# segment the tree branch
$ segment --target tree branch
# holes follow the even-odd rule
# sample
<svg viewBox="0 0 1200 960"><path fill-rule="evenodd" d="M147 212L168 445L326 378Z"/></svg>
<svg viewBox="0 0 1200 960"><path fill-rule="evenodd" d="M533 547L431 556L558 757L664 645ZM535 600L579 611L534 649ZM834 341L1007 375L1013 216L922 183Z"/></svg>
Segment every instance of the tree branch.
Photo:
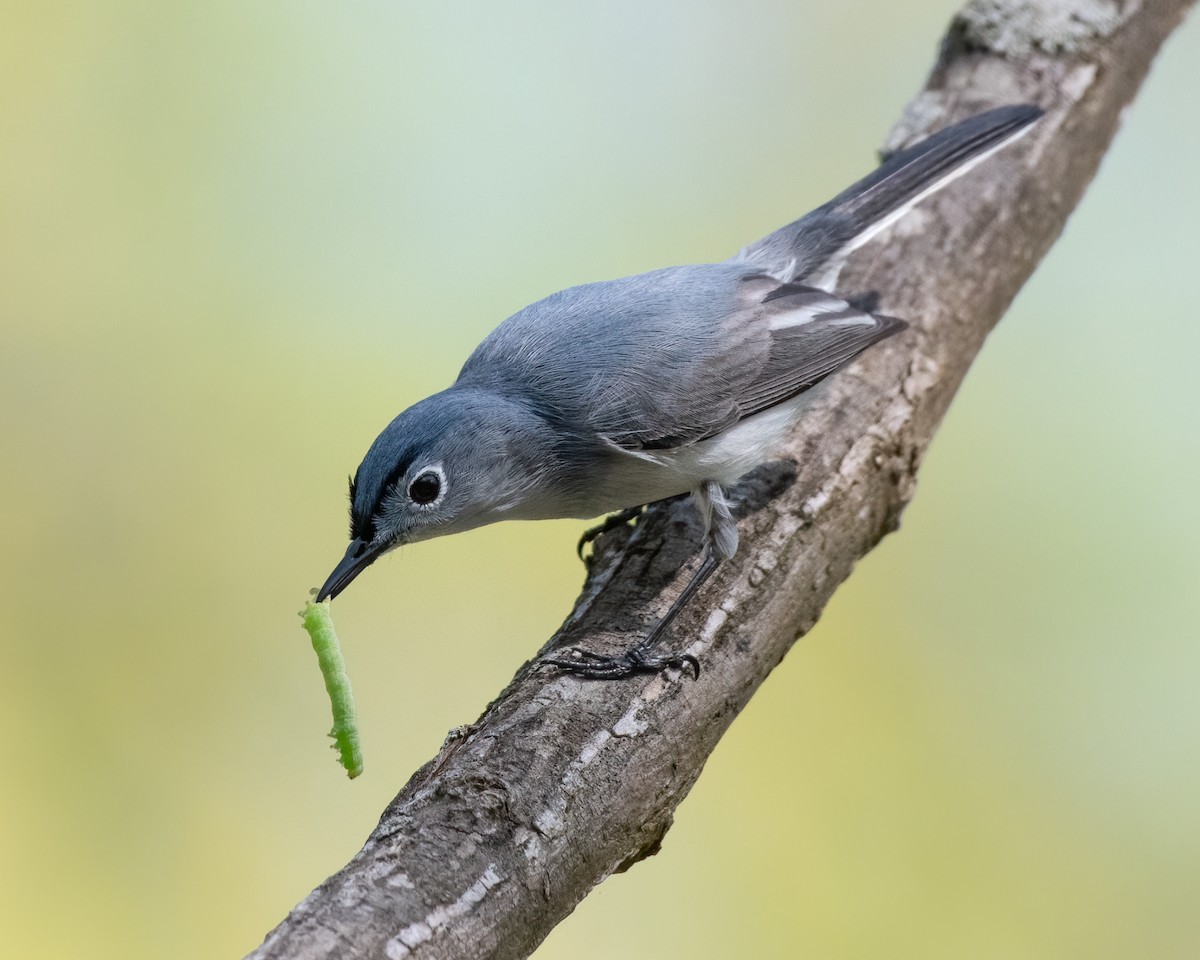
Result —
<svg viewBox="0 0 1200 960"><path fill-rule="evenodd" d="M527 663L472 727L451 738L399 793L356 858L303 901L251 956L255 958L377 957L523 958L603 879L654 853L720 736L794 641L812 627L836 586L897 521L913 493L918 464L967 369L988 333L1060 232L1091 178L1158 49L1191 5L1185 0L973 0L953 20L926 88L910 103L888 146L900 146L946 124L1001 103L1033 101L1048 109L1032 133L914 211L894 228L890 242L866 246L842 275L842 294L879 293L881 311L909 319L913 329L870 352L833 379L777 461L758 469L735 491L743 547L698 595L672 631L704 665L696 683L672 674L613 682L585 682ZM689 503L656 506L637 526L605 534L575 611L542 652L567 644L602 650L623 646L662 613L699 558L700 527Z"/></svg>

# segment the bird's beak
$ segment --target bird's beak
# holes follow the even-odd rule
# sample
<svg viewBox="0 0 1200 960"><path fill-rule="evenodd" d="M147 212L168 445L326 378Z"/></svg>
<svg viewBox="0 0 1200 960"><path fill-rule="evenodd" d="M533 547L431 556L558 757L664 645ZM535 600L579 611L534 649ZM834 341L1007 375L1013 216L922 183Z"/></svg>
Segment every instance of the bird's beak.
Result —
<svg viewBox="0 0 1200 960"><path fill-rule="evenodd" d="M383 552L383 544L374 545L360 539L351 540L345 555L335 568L317 594L316 602L334 598Z"/></svg>

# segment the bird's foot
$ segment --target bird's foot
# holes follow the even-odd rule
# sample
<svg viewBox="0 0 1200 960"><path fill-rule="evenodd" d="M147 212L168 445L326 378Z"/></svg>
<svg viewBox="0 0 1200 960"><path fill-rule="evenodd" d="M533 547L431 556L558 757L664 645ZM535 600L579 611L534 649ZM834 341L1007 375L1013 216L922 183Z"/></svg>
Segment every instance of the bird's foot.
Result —
<svg viewBox="0 0 1200 960"><path fill-rule="evenodd" d="M700 662L695 656L685 653L649 655L642 644L622 653L613 655L603 655L577 647L566 648L561 656L544 658L540 664L555 666L567 672L586 679L619 679L641 673L657 673L670 668L683 670L690 668L697 680L700 674Z"/></svg>
<svg viewBox="0 0 1200 960"><path fill-rule="evenodd" d="M645 506L642 505L625 509L608 516L600 523L584 531L577 544L577 553L581 560L590 566L591 555L585 558L584 553L585 548L603 534L618 527L630 524L639 518L645 510Z"/></svg>

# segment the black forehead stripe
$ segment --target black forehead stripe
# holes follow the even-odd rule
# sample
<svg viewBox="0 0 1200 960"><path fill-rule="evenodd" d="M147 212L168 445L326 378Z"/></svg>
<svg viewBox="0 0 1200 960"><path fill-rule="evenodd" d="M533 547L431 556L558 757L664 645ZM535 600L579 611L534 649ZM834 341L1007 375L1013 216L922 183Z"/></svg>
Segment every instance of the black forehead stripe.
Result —
<svg viewBox="0 0 1200 960"><path fill-rule="evenodd" d="M373 519L389 489L409 470L415 458L415 452L406 452L397 462L378 487L372 490L368 484L363 485L369 497L368 509L360 514L357 508L357 498L352 499L351 512L351 533L353 538L372 541L375 533ZM357 493L360 477L356 474L353 492Z"/></svg>
<svg viewBox="0 0 1200 960"><path fill-rule="evenodd" d="M375 502L372 507L372 513L378 508L385 494L409 469L415 459L415 453L407 453L396 464L386 477L381 488L376 495Z"/></svg>
<svg viewBox="0 0 1200 960"><path fill-rule="evenodd" d="M406 473L415 459L415 454L407 453L400 459L384 479L380 487L375 491L368 516L373 517L378 511L385 496Z"/></svg>

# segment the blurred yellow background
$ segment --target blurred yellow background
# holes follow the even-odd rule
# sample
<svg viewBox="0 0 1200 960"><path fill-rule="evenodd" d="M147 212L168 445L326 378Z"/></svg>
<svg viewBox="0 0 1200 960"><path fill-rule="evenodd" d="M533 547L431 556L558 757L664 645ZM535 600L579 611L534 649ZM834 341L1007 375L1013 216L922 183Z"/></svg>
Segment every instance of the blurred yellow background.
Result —
<svg viewBox="0 0 1200 960"><path fill-rule="evenodd" d="M718 259L829 197L872 166L874 150L928 69L955 2L495 4L0 1L0 405L4 694L0 701L0 933L7 957L204 958L240 956L357 848L394 792L454 725L470 721L564 616L581 581L574 523L507 525L410 548L366 573L337 604L338 624L359 704L367 772L350 784L325 746L329 704L296 611L345 549L346 478L378 431L402 407L449 383L472 346L508 313L557 288L675 263ZM1168 47L1069 229L988 344L932 450L903 530L871 555L730 731L656 858L602 885L546 942L537 957L1180 958L1200 956L1200 387L1195 297L1200 23L1190 22Z"/></svg>

